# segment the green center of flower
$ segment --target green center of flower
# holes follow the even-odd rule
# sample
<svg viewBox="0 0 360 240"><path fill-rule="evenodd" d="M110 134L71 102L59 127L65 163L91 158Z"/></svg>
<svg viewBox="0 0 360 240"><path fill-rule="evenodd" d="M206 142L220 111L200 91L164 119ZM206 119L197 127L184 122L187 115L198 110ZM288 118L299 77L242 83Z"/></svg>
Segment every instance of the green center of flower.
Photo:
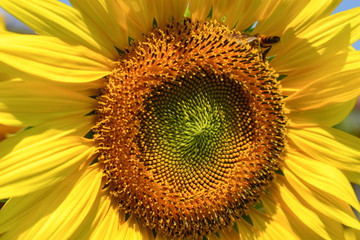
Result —
<svg viewBox="0 0 360 240"><path fill-rule="evenodd" d="M285 120L282 99L276 74L264 59L267 50L261 37L247 35L229 30L226 26L212 21L192 22L186 20L182 23L173 23L162 29L156 29L141 41L133 43L131 48L119 58L117 66L107 80L101 96L98 99L98 122L95 128L95 139L98 143L99 160L103 165L107 185L110 189L111 195L119 204L120 209L136 216L141 223L170 238L189 239L198 239L233 223L245 213L248 207L252 206L271 181L275 172L281 163L281 157L284 147Z"/></svg>
<svg viewBox="0 0 360 240"><path fill-rule="evenodd" d="M196 194L196 191L205 190L210 190L223 182L234 166L236 157L240 155L240 149L244 151L250 147L249 143L252 139L252 131L254 124L253 114L247 97L240 84L228 77L210 73L205 70L198 69L194 72L190 72L170 82L166 82L159 87L153 89L151 95L144 100L145 114L140 114L139 145L141 152L146 153L145 158L141 159L148 170L154 172L154 179L171 184L175 191L190 194Z"/></svg>

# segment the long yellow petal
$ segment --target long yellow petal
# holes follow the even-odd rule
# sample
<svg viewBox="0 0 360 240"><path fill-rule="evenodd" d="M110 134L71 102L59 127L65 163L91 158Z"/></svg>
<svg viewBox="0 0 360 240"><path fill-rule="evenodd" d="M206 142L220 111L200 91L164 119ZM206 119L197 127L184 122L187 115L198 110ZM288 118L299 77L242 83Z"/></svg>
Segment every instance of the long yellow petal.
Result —
<svg viewBox="0 0 360 240"><path fill-rule="evenodd" d="M336 129L328 127L319 128L289 129L288 134L290 141L289 143L295 148L302 149L308 156L318 160L325 164L330 165L338 169L352 171L360 174L360 152L359 148L360 144L360 139L352 135Z"/></svg>
<svg viewBox="0 0 360 240"><path fill-rule="evenodd" d="M1 33L0 44L0 57L4 63L10 66L6 70L6 72L25 79L31 77L31 78L44 79L63 82L91 82L109 74L112 69L112 62L105 57L85 47L81 46L70 45L56 38L45 36L31 35L9 34Z"/></svg>
<svg viewBox="0 0 360 240"><path fill-rule="evenodd" d="M276 239L299 239L290 226L291 226L286 217L284 213L281 209L279 204L275 202L271 199L269 197L263 196L261 200L263 204L267 209L266 214L254 209L249 209L249 215L251 219L254 226L255 235L255 239L269 239L267 240Z"/></svg>
<svg viewBox="0 0 360 240"><path fill-rule="evenodd" d="M336 168L332 166L313 159L308 157L303 154L296 153L292 152L288 154L286 161L286 166L300 178L304 180L308 184L309 184L323 192L333 196L338 197L352 206L356 209L360 211L360 205L356 197L352 187L346 177L341 171Z"/></svg>
<svg viewBox="0 0 360 240"><path fill-rule="evenodd" d="M287 27L288 29L292 28L296 32L300 32L307 28L308 26L322 18L330 15L334 10L341 2L343 0L329 0L325 1L321 0L311 0L306 6Z"/></svg>
<svg viewBox="0 0 360 240"><path fill-rule="evenodd" d="M320 39L322 38L313 34L313 29L316 29L317 34L327 34L332 35L337 32L344 28L347 24L351 29L350 40L350 44L354 43L357 39L359 35L360 27L360 7L359 7L344 11L331 15L320 20L315 23L303 31L300 36L308 38L313 37Z"/></svg>
<svg viewBox="0 0 360 240"><path fill-rule="evenodd" d="M349 51L343 51L335 55L330 56L322 61L318 62L319 63L303 68L301 65L299 69L292 72L285 78L281 81L283 89L294 89L292 93L297 92L304 88L308 85L323 78L325 78L330 75L341 71L346 63L349 59ZM289 96L289 94L286 95Z"/></svg>
<svg viewBox="0 0 360 240"><path fill-rule="evenodd" d="M68 239L82 223L88 214L97 197L98 193L101 189L102 169L96 164L76 171L58 184L52 187L36 192L30 194L23 197L13 198L8 201L0 212L0 233L5 233L1 236L6 239Z"/></svg>
<svg viewBox="0 0 360 240"><path fill-rule="evenodd" d="M79 118L72 118L62 119L32 128L19 133L12 137L5 140L0 143L0 147L3 151L0 157L0 199L18 196L33 192L51 185L66 177L80 165L88 159L94 154L95 150L93 143L85 140L81 136L90 130L90 126L89 117Z"/></svg>
<svg viewBox="0 0 360 240"><path fill-rule="evenodd" d="M360 174L358 172L346 170L342 170L342 171L350 182L355 184L360 185ZM358 193L357 195L359 195Z"/></svg>
<svg viewBox="0 0 360 240"><path fill-rule="evenodd" d="M120 28L117 24L115 20L115 16L109 13L112 11L109 6L109 1L105 0L91 1L93 0L70 0L71 5L80 12L81 16L91 32L96 32L101 29L106 38L110 39L112 45L121 48L128 46L128 37L127 32ZM124 15L124 13L121 14Z"/></svg>
<svg viewBox="0 0 360 240"><path fill-rule="evenodd" d="M97 212L97 224L93 225L94 230L90 231L91 235L89 239L117 239L120 235L120 228L124 223L125 219L125 214L122 212L123 216L120 216L121 213L119 212L118 207L114 205L108 195L103 197L108 199L103 201L101 208Z"/></svg>
<svg viewBox="0 0 360 240"><path fill-rule="evenodd" d="M119 239L120 229L125 221L125 213L118 210L118 203L111 198L107 189L100 191L96 200L90 210L86 218L83 222L74 233L71 237L71 239L95 239L93 240L102 239Z"/></svg>
<svg viewBox="0 0 360 240"><path fill-rule="evenodd" d="M51 81L50 85L54 86L67 89L78 92L86 96L96 96L100 95L99 89L103 88L105 84L105 82L103 78L102 78L95 81L83 83L79 83L59 82ZM49 84L49 80L43 80L41 81L33 80L32 79L28 81L35 81L44 83ZM27 78L26 81L28 80Z"/></svg>
<svg viewBox="0 0 360 240"><path fill-rule="evenodd" d="M254 239L255 237L255 233L253 227L247 222L244 219L240 219L236 221L239 232L238 232L240 239Z"/></svg>
<svg viewBox="0 0 360 240"><path fill-rule="evenodd" d="M138 222L134 216L130 216L130 218L121 226L119 238L117 239L125 239L144 240L154 240L154 238L152 232L149 228L144 227L140 224Z"/></svg>
<svg viewBox="0 0 360 240"><path fill-rule="evenodd" d="M271 55L275 54L276 56L271 63L275 70L285 75L291 74L292 71L309 68L318 65L322 62L331 57L333 57L340 52L346 50L349 45L351 28L345 25L344 28L333 33L316 32L319 30L312 28L314 35L306 37L300 36L296 36L292 29L288 30L281 38L281 40L278 44L274 44L273 48L269 54Z"/></svg>
<svg viewBox="0 0 360 240"><path fill-rule="evenodd" d="M167 24L171 23L173 21L180 21L182 20L189 1L183 0L174 0L170 1L166 0L150 1L143 0L138 2L143 5L144 8L139 12L140 16L144 16L144 17L152 19L152 21L155 19L157 23L157 27L163 27ZM137 18L137 16L131 14L127 17L132 18ZM145 28L144 30L146 34L151 28ZM150 23L153 24L153 22ZM123 1L126 2L128 1Z"/></svg>
<svg viewBox="0 0 360 240"><path fill-rule="evenodd" d="M267 1L269 2L267 7L260 18L260 19L255 28L254 33L259 33L267 35L280 35L280 37L288 25L299 13L308 3L311 0L296 1L278 0L276 1Z"/></svg>
<svg viewBox="0 0 360 240"><path fill-rule="evenodd" d="M228 0L213 0L209 1L195 0L189 0L189 7L191 14L192 19L201 21L207 19L211 15L213 20L221 21L225 20L224 22L230 29L234 28L237 30L242 31L257 22L267 5L264 0L255 0L251 1L243 0L236 1Z"/></svg>
<svg viewBox="0 0 360 240"><path fill-rule="evenodd" d="M36 0L8 0L2 2L0 6L32 29L37 33L41 35L48 35L56 37L64 41L75 44L79 44L87 47L110 58L112 58L117 55L116 50L109 40L102 37L103 35L101 31L91 32L84 22L79 12L75 9L65 4L55 0L40 1Z"/></svg>
<svg viewBox="0 0 360 240"><path fill-rule="evenodd" d="M312 109L318 109L336 103L340 103L349 101L360 95L360 68L359 70L360 55L360 51L351 51L342 69L316 81L302 88L301 90L285 99L287 108L293 110L302 111Z"/></svg>
<svg viewBox="0 0 360 240"><path fill-rule="evenodd" d="M327 126L331 127L336 125L343 121L353 109L357 101L357 97L347 102L342 103L337 103L327 106L322 107L318 109L314 109L297 111L290 111L288 116L291 120L290 124L304 127L315 126Z"/></svg>
<svg viewBox="0 0 360 240"><path fill-rule="evenodd" d="M153 4L149 3L153 1L136 0L132 1L121 0L117 1L110 1L116 4L110 7L111 11L113 11L112 15L116 16L116 24L119 25L126 35L132 38L137 39L141 39L142 34L148 33L153 29L154 12L152 8ZM170 15L167 21L172 20ZM163 22L159 22L158 24L163 25ZM156 4L158 2L152 2ZM168 11L171 12L171 9Z"/></svg>
<svg viewBox="0 0 360 240"><path fill-rule="evenodd" d="M323 215L316 210L316 206L311 206L302 200L301 194L296 193L291 186L286 180L283 176L278 176L276 181L279 183L277 188L272 188L271 191L272 194L276 194L277 198L281 205L283 205L282 209L286 209L287 216L294 219L298 218L301 222L316 233L318 238L321 237L321 239L342 239L342 225L339 223ZM314 239L309 237L305 239ZM303 229L301 232L305 232Z"/></svg>
<svg viewBox="0 0 360 240"><path fill-rule="evenodd" d="M244 31L243 30L253 25L259 19L262 12L266 6L262 0L251 0L253 1L241 0L236 1L230 0L214 0L213 3L213 19L220 20L225 16L225 23L231 30L234 26L236 30Z"/></svg>
<svg viewBox="0 0 360 240"><path fill-rule="evenodd" d="M304 31L298 34L291 28L282 35L280 44L274 44L273 51L277 56L271 63L278 72L284 73L304 68L320 63L330 56L334 56L341 51L347 50L358 34L360 30L360 7L323 18L310 26Z"/></svg>
<svg viewBox="0 0 360 240"><path fill-rule="evenodd" d="M52 119L75 115L82 116L92 111L96 105L96 101L93 99L84 95L67 89L55 87L51 85L33 82L23 81L17 81L8 81L0 82L0 123L7 125L26 126L34 126Z"/></svg>
<svg viewBox="0 0 360 240"><path fill-rule="evenodd" d="M344 226L344 234L345 240L356 240L360 239L360 231L355 229Z"/></svg>
<svg viewBox="0 0 360 240"><path fill-rule="evenodd" d="M120 1L106 0L93 1L85 0L70 0L71 4L80 11L90 30L92 25L103 30L105 35L110 39L113 45L120 49L123 49L129 46L129 38L140 40L143 34L149 33L153 29L154 18L158 25L163 27L166 23L170 23L172 19L179 21L183 15L187 6L187 2L183 0L169 1L164 0L156 1L148 1L140 0L130 1L118 0Z"/></svg>
<svg viewBox="0 0 360 240"><path fill-rule="evenodd" d="M119 26L126 37L130 37L137 40L141 40L143 35L151 32L154 27L164 27L166 24L171 23L173 18L176 22L182 18L188 3L184 0L180 1L173 1L161 0L157 1L135 0L131 1L121 0L116 1L108 1L108 9L111 15L115 16L115 24Z"/></svg>
<svg viewBox="0 0 360 240"><path fill-rule="evenodd" d="M271 217L272 221L276 224L273 225L282 225L277 227L280 229L284 228L293 235L294 239L317 239L318 237L314 232L309 229L306 225L283 204L281 204L281 199L277 199L279 198L273 194L275 186L274 185L268 189L271 194L264 194L261 198L263 205L265 213L266 214ZM265 237L266 236L272 237L269 233L265 233ZM285 237L288 239L292 239L293 238L289 238Z"/></svg>
<svg viewBox="0 0 360 240"><path fill-rule="evenodd" d="M209 240L220 240L218 239L225 240L239 240L241 239L240 234L242 233L238 233L234 228L228 227L230 228L226 228L219 231L218 232L219 238L217 235L213 234L208 237Z"/></svg>
<svg viewBox="0 0 360 240"><path fill-rule="evenodd" d="M214 1L215 0L210 1L192 0L190 0L189 3L189 8L191 12L191 18L195 20L205 20L209 13L213 5Z"/></svg>
<svg viewBox="0 0 360 240"><path fill-rule="evenodd" d="M4 19L2 15L0 15L0 32L6 31L6 27L4 21Z"/></svg>
<svg viewBox="0 0 360 240"><path fill-rule="evenodd" d="M358 220L348 204L338 198L320 191L319 190L304 182L304 180L298 177L287 168L286 167L282 169L287 180L294 189L303 199L306 202L310 205L316 207L317 210L326 216L335 220L347 226L355 228L360 230L360 224Z"/></svg>

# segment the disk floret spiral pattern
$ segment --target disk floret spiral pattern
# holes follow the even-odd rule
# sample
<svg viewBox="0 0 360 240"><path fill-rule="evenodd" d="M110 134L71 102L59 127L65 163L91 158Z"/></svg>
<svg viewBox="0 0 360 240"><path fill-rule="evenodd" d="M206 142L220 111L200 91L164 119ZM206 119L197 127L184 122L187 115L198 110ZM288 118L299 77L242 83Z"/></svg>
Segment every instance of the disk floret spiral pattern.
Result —
<svg viewBox="0 0 360 240"><path fill-rule="evenodd" d="M231 226L235 220L245 214L247 208L253 205L272 180L281 163L284 152L284 134L286 121L284 114L281 91L277 80L278 76L263 57L263 49L259 45L241 40L242 34L228 29L224 24L213 21L195 22L186 20L180 23L173 23L163 28L156 28L141 41L135 42L121 55L113 72L107 79L106 84L98 98L98 122L94 129L95 139L98 144L99 161L103 164L105 178L110 189L112 197L118 201L120 209L135 215L144 225L171 238L187 239L198 239L225 226Z"/></svg>

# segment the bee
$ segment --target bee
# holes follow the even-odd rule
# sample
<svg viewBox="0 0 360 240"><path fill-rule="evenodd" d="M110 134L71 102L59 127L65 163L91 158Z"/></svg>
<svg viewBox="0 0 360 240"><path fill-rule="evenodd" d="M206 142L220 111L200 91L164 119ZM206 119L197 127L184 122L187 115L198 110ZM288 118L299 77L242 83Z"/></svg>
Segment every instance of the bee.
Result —
<svg viewBox="0 0 360 240"><path fill-rule="evenodd" d="M272 44L278 43L280 41L280 37L278 36L261 36L259 37L260 41L260 46L263 50L262 52L263 60L265 60L266 56L270 50L272 46Z"/></svg>
<svg viewBox="0 0 360 240"><path fill-rule="evenodd" d="M269 36L257 34L253 35L249 35L245 33L235 34L235 33L229 35L229 39L234 40L240 45L245 44L251 44L254 48L258 48L261 52L263 59L264 62L265 60L267 55L271 49L272 45L279 42L281 37L277 36Z"/></svg>

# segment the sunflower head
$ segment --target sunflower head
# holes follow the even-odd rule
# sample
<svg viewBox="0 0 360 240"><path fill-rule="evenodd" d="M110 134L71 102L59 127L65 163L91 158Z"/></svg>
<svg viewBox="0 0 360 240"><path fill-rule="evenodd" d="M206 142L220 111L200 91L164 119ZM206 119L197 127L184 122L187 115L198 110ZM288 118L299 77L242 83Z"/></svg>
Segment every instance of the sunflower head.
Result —
<svg viewBox="0 0 360 240"><path fill-rule="evenodd" d="M182 22L175 22L162 29L156 28L141 41L133 42L130 48L119 58L115 69L107 79L103 94L99 97L98 122L94 129L96 133L95 138L99 145L99 159L104 165L108 185L112 189L111 193L119 202L119 207L136 215L143 224L170 237L183 238L198 238L217 230L222 227L234 224L234 220L246 213L247 208L256 202L259 194L269 185L280 165L284 147L285 120L281 92L276 72L270 67L265 57L269 44L279 41L276 37L266 37L254 36L228 29L224 24L214 21L193 21L186 19Z"/></svg>

